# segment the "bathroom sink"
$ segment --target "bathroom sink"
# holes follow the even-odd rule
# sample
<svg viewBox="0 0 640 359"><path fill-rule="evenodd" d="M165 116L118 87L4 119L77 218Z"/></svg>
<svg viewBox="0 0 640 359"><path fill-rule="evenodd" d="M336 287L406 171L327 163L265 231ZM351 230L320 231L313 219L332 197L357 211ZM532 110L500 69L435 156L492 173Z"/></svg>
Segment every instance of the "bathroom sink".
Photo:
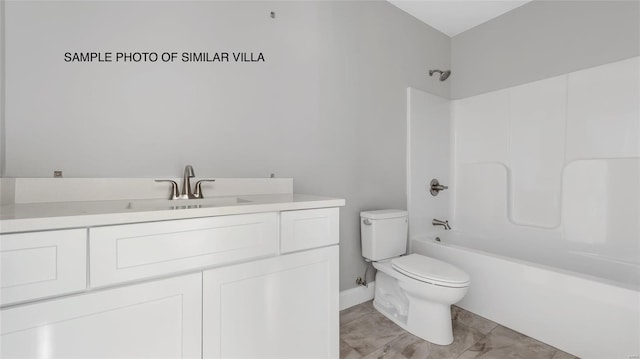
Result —
<svg viewBox="0 0 640 359"><path fill-rule="evenodd" d="M181 199L176 200L162 199L155 199L131 201L126 205L125 209L147 209L151 210L156 209L160 210L163 209L180 209L199 208L214 207L231 206L240 204L253 202L242 198L232 196L230 197L215 197L200 199L191 199L187 200Z"/></svg>

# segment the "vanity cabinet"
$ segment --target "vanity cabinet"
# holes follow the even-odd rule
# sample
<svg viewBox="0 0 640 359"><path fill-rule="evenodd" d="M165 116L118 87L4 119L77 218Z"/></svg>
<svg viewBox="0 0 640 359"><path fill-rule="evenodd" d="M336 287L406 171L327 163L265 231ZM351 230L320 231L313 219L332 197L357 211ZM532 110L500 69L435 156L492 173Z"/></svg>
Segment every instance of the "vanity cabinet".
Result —
<svg viewBox="0 0 640 359"><path fill-rule="evenodd" d="M207 271L203 272L203 358L339 358L338 246L331 246Z"/></svg>
<svg viewBox="0 0 640 359"><path fill-rule="evenodd" d="M0 315L0 358L8 358L335 358L339 358L338 225L339 208L283 210L135 223L119 223L76 229L0 234L3 294Z"/></svg>
<svg viewBox="0 0 640 359"><path fill-rule="evenodd" d="M201 272L188 275L52 300L5 309L0 312L2 338L0 352L2 358L191 358L201 358Z"/></svg>

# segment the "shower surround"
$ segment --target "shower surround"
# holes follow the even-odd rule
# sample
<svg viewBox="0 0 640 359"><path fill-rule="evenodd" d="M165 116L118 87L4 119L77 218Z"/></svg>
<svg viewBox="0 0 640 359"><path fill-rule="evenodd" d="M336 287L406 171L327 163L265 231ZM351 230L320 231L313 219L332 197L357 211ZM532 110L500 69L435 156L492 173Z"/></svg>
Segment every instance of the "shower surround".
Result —
<svg viewBox="0 0 640 359"><path fill-rule="evenodd" d="M460 306L584 358L631 357L640 353L640 136L640 57L620 61L526 84L452 101L448 118L440 100L431 97L432 108L423 111L423 124L418 123L417 105L409 102L409 211L420 214L411 218L411 250L454 263L472 275L472 287ZM415 139L433 137L428 131L440 127L444 121L451 121L450 154L430 162L428 145L418 143ZM448 203L430 196L425 185L433 176L440 176L446 165L450 167ZM436 233L422 222L447 210L454 233L443 235ZM440 235L442 242L435 242L435 235Z"/></svg>
<svg viewBox="0 0 640 359"><path fill-rule="evenodd" d="M485 235L511 238L515 241L560 241L568 248L588 255L605 257L612 261L640 264L640 248L639 204L640 198L640 62L638 57L452 102L454 187L451 211L453 225L456 229Z"/></svg>

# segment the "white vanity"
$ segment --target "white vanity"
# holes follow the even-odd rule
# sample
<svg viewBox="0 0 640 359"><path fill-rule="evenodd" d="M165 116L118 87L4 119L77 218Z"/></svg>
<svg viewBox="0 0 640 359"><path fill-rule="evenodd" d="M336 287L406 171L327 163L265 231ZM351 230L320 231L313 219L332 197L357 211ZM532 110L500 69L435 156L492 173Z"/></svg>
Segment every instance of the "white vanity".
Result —
<svg viewBox="0 0 640 359"><path fill-rule="evenodd" d="M39 184L44 200L39 202L22 193L35 184L28 179L18 179L3 183L3 200L10 196L14 203L2 205L0 214L1 326L0 358L337 358L339 354L338 294L339 208L345 200L294 194L286 179L267 179L243 187L235 182L210 184L209 192L216 197L193 205L157 198L166 194L166 187L148 182L154 193L138 193L141 198L119 198L103 201L104 194L93 191L88 201L55 202L55 196L63 196L66 186L76 188L62 179L48 179ZM121 186L127 180L107 180L100 188Z"/></svg>

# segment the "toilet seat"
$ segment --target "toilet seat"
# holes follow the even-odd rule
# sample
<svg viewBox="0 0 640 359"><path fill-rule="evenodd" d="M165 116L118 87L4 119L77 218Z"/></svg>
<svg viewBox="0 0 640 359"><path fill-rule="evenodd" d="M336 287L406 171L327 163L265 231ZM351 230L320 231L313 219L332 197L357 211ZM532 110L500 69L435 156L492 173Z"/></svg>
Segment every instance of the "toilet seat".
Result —
<svg viewBox="0 0 640 359"><path fill-rule="evenodd" d="M466 273L458 268L448 263L432 258L418 254L412 254L391 260L392 268L397 271L407 276L422 282L430 283L436 285L455 288L466 287L470 285L470 276Z"/></svg>

